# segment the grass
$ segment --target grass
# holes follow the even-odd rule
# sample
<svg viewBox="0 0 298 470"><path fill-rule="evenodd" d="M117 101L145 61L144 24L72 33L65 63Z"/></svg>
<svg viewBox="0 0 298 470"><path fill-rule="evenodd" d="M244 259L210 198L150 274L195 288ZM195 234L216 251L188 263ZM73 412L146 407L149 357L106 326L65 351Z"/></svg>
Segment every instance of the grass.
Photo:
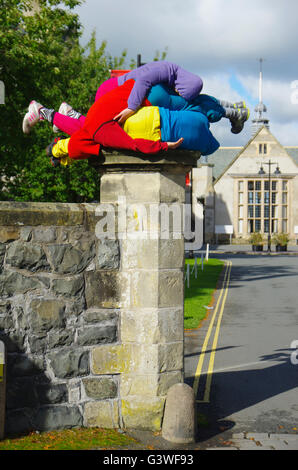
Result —
<svg viewBox="0 0 298 470"><path fill-rule="evenodd" d="M204 319L207 311L206 306L209 306L212 300L213 293L215 289L224 264L225 263L221 260L210 258L208 261L204 260L204 270L201 269L201 260L198 258L197 276L196 280L194 271L190 276L190 280L189 287L187 287L187 281L185 281L184 319L184 329L193 329L198 327L202 319ZM186 265L190 264L190 274L194 266L195 259L186 259Z"/></svg>
<svg viewBox="0 0 298 470"><path fill-rule="evenodd" d="M5 450L82 450L105 449L134 448L137 443L133 438L129 437L124 434L114 430L95 428L77 428L64 430L45 432L32 432L29 434L21 437L9 438L0 441L0 451Z"/></svg>

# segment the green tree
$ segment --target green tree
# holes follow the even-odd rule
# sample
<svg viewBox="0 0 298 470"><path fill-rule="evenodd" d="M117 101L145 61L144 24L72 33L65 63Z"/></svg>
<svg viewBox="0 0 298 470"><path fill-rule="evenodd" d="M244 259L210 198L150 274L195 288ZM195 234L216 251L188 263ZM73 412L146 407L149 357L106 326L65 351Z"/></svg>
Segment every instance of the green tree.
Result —
<svg viewBox="0 0 298 470"><path fill-rule="evenodd" d="M37 125L28 136L24 136L22 129L22 120L30 101L34 99L49 107L57 109L62 101L67 101L83 113L87 111L93 101L96 90L100 83L109 77L109 68L122 65L125 59L126 51L118 58L113 59L105 54L106 45L105 41L97 49L95 33L91 37L89 44L84 48L79 45L80 27L78 16L70 10L82 2L78 0L39 0L36 10L32 11L32 0L0 0L0 79L5 83L5 106L1 105L0 124L0 199L44 201L79 202L98 199L98 178L96 172L84 161L77 162L69 168L53 168L49 163L44 150L53 137L51 126L47 122Z"/></svg>
<svg viewBox="0 0 298 470"><path fill-rule="evenodd" d="M22 121L30 101L34 99L47 107L58 109L62 101L66 101L83 114L87 112L92 103L98 86L110 76L109 69L125 68L127 51L123 50L119 57L113 57L107 54L105 40L97 48L95 32L85 48L80 45L81 26L77 15L72 10L83 1L79 0L0 0L0 79L5 83L5 105L0 105L0 199L5 200L79 202L98 200L99 181L96 171L89 165L87 160L79 161L67 168L53 168L46 157L45 148L53 138L52 127L46 122L42 122L33 128L29 136L22 133ZM160 54L157 50L154 60L159 60ZM165 58L166 52L161 53L161 59ZM130 66L134 68L135 64L132 60Z"/></svg>

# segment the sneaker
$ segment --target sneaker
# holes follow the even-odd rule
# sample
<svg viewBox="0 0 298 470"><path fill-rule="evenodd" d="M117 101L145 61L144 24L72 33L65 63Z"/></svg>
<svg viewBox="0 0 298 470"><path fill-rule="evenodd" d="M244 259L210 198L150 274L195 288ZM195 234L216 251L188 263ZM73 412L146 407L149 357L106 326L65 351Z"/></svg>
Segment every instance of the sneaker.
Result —
<svg viewBox="0 0 298 470"><path fill-rule="evenodd" d="M247 108L241 108L237 109L236 117L231 117L230 119L231 125L232 123L231 131L233 134L237 134L241 132L243 130L244 124L248 119L250 114L249 109Z"/></svg>
<svg viewBox="0 0 298 470"><path fill-rule="evenodd" d="M242 101L234 103L234 108L246 108L246 104L245 101Z"/></svg>
<svg viewBox="0 0 298 470"><path fill-rule="evenodd" d="M38 121L43 120L43 119L39 112L42 107L43 109L43 106L39 103L33 100L34 101L31 101L28 108L28 112L25 115L22 126L23 131L25 134L29 134L31 129Z"/></svg>
<svg viewBox="0 0 298 470"><path fill-rule="evenodd" d="M74 110L73 109L70 105L65 102L62 102L60 106L58 112L59 113L63 115L69 115L70 112ZM59 128L55 125L53 125L53 132L57 133L58 131L59 133Z"/></svg>

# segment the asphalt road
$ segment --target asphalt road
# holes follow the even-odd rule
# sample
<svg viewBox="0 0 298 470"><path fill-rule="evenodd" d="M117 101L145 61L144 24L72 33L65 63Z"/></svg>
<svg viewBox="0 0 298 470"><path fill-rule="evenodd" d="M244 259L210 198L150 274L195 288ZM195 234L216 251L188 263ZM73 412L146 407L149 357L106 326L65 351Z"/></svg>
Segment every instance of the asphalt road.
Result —
<svg viewBox="0 0 298 470"><path fill-rule="evenodd" d="M285 433L298 434L298 363L298 315L298 256L280 255L276 256L240 255L215 255L232 262L231 270L223 281L223 290L218 290L208 317L198 330L186 334L185 343L185 382L192 386L197 385L198 412L201 423L199 434L202 440L218 437L224 432L240 433ZM198 366L200 358L204 358L201 370ZM210 338L206 341L209 330Z"/></svg>

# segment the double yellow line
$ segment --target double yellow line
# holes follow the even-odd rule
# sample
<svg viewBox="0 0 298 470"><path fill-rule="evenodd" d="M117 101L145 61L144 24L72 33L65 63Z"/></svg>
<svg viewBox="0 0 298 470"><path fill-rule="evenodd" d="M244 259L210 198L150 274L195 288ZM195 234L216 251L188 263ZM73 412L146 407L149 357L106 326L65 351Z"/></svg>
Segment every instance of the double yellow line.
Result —
<svg viewBox="0 0 298 470"><path fill-rule="evenodd" d="M227 260L223 283L217 303L212 317L207 332L201 351L197 368L195 373L195 377L193 387L194 392L196 397L198 392L200 379L202 375L202 369L208 344L218 312L219 311L217 322L212 345L207 375L203 400L196 400L199 402L208 403L210 400L210 393L215 356L216 350L222 318L225 304L228 292L228 285L229 285L232 262Z"/></svg>

